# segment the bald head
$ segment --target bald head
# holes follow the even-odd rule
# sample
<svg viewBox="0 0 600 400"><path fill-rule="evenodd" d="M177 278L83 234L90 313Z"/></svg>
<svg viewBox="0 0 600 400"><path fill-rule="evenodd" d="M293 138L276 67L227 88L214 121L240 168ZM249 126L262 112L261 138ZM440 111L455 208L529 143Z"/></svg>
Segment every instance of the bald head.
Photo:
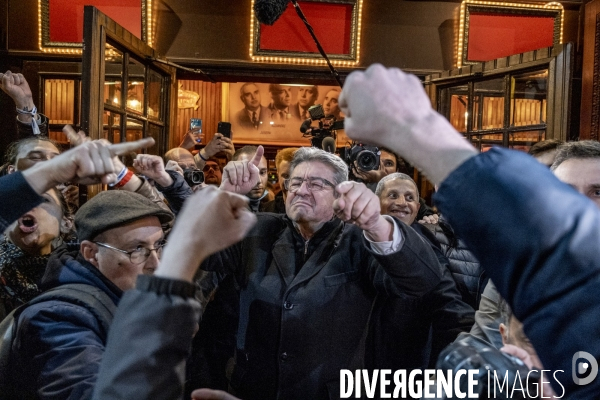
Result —
<svg viewBox="0 0 600 400"><path fill-rule="evenodd" d="M168 151L165 155L165 159L167 162L172 160L176 162L184 170L188 168L195 168L196 166L193 155L187 150L183 148L177 147Z"/></svg>

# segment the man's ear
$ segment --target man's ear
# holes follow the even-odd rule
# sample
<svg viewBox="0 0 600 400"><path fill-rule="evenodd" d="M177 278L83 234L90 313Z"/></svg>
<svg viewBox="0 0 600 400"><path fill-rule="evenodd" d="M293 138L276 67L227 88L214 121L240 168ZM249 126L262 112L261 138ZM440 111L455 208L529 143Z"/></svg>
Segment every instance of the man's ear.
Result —
<svg viewBox="0 0 600 400"><path fill-rule="evenodd" d="M499 326L499 331L501 335L503 345L505 345L510 344L508 338L508 332L509 330L507 326L503 323L502 322Z"/></svg>
<svg viewBox="0 0 600 400"><path fill-rule="evenodd" d="M8 165L7 168L7 174L11 174L15 172L16 172L16 167L13 165Z"/></svg>
<svg viewBox="0 0 600 400"><path fill-rule="evenodd" d="M87 240L83 240L80 245L80 252L86 261L93 265L97 268L99 268L98 260L97 256L98 252L98 246L94 243Z"/></svg>
<svg viewBox="0 0 600 400"><path fill-rule="evenodd" d="M72 217L64 217L63 215L60 226L60 232L63 234L67 234L72 231L74 222Z"/></svg>

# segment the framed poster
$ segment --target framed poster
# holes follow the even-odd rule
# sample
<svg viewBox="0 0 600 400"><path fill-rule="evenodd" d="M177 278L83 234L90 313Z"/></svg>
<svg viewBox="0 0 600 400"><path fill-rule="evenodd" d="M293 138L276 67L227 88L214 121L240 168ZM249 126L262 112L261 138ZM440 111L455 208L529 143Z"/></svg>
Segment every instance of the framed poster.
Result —
<svg viewBox="0 0 600 400"><path fill-rule="evenodd" d="M345 118L339 107L338 100L341 89L337 86L321 86L274 84L243 82L229 83L229 120L232 124L232 132L234 143L245 143L287 146L310 146L310 137L304 137L300 130L302 123L310 118L307 109L316 104L322 104L325 115L333 115L337 121ZM338 130L338 143L344 143L347 139L342 130Z"/></svg>
<svg viewBox="0 0 600 400"><path fill-rule="evenodd" d="M315 33L323 48L330 58L333 64L344 66L353 66L358 62L360 49L360 40L362 0L301 0L298 4ZM293 4L289 2L286 10L272 26L259 23L254 14L254 1L252 1L250 32L251 36L250 55L253 61L285 63L326 64L305 25L297 13Z"/></svg>
<svg viewBox="0 0 600 400"><path fill-rule="evenodd" d="M80 54L83 40L83 33L84 5L91 5L97 8L127 30L150 46L151 30L151 0L39 0L38 20L40 36L39 41L40 49L45 52L69 53Z"/></svg>
<svg viewBox="0 0 600 400"><path fill-rule="evenodd" d="M457 50L458 67L468 64L474 64L555 45L562 42L563 8L560 3L536 4L511 3L465 0L461 6L458 51Z"/></svg>

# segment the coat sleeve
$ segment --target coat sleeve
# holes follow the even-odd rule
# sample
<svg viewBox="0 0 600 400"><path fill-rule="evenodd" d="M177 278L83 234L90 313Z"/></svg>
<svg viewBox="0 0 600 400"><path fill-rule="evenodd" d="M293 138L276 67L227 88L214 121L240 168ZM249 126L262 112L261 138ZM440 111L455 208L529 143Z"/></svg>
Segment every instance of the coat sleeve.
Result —
<svg viewBox="0 0 600 400"><path fill-rule="evenodd" d="M441 271L437 258L432 249L430 244L423 239L419 234L394 217L395 224L402 230L403 242L399 251L385 255L378 254L372 251L369 243L363 235L363 243L375 261L370 263L369 273L376 286L381 285L378 290L393 296L398 295L421 296L432 290L439 282L441 278ZM381 267L382 271L377 270Z"/></svg>
<svg viewBox="0 0 600 400"><path fill-rule="evenodd" d="M436 196L436 203L449 220L459 237L463 238L487 271L500 293L511 306L516 317L523 322L525 332L534 346L545 368L565 371L556 375L568 394L590 399L600 393L600 378L585 386L576 385L572 378L572 358L577 351L585 351L600 360L600 323L595 316L600 315L600 303L596 300L600 288L600 212L595 204L569 186L558 181L549 170L525 154L503 149L492 149L465 162L445 180ZM563 389L553 381L553 386L559 395Z"/></svg>
<svg viewBox="0 0 600 400"><path fill-rule="evenodd" d="M169 206L174 214L177 215L183 206L186 199L194 193L183 177L179 172L167 170L166 172L170 175L174 182L170 186L164 187L156 184L157 189L162 193L169 204Z"/></svg>
<svg viewBox="0 0 600 400"><path fill-rule="evenodd" d="M19 136L22 138L32 136L34 135L33 130L31 123L27 123L23 122L16 118L16 122ZM49 118L43 114L38 113L39 118L38 123L39 130L41 135L46 136L48 135L48 126Z"/></svg>
<svg viewBox="0 0 600 400"><path fill-rule="evenodd" d="M30 387L34 385L39 399L90 399L104 351L105 344L101 338L105 336L95 317L84 307L60 301L53 301L31 305L21 314L13 348L14 353L18 355L18 364L23 366Z"/></svg>
<svg viewBox="0 0 600 400"><path fill-rule="evenodd" d="M34 191L24 178L21 172L16 172L12 174L6 175L0 178L0 204L3 204L0 208L0 231L3 231L11 224L24 214L38 205L43 202L43 198Z"/></svg>
<svg viewBox="0 0 600 400"><path fill-rule="evenodd" d="M186 282L147 276L139 276L136 289L126 292L120 302L111 327L93 398L100 400L127 400L132 399L173 400L182 398L185 375L185 363L190 351L193 336L196 332L200 309L199 303L191 299L195 290L195 286Z"/></svg>

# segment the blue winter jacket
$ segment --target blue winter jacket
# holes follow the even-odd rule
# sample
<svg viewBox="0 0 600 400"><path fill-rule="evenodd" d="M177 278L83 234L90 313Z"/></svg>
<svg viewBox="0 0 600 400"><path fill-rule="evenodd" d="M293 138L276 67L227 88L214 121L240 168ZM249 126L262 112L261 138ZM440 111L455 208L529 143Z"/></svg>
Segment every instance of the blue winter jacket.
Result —
<svg viewBox="0 0 600 400"><path fill-rule="evenodd" d="M79 400L91 398L106 344L108 332L90 310L83 306L59 300L52 300L28 306L19 317L17 332L12 349L13 376L22 397L35 397L41 399L75 399ZM42 280L42 289L46 290L69 283L82 283L101 288L117 306L123 292L99 272L97 268L88 263L76 252L70 252L65 248L51 257L45 274Z"/></svg>
<svg viewBox="0 0 600 400"><path fill-rule="evenodd" d="M600 212L594 203L557 179L547 168L529 156L519 152L495 148L465 162L445 180L436 196L436 203L456 232L476 255L501 294L511 306L516 317L523 322L525 333L531 341L546 369L565 371L556 373L556 377L565 389L567 398L597 399L600 392L600 377L589 384L581 386L574 383L572 376L575 352L584 351L590 353L596 360L600 360L600 303L597 296L600 291ZM550 379L558 396L564 391L554 379Z"/></svg>

